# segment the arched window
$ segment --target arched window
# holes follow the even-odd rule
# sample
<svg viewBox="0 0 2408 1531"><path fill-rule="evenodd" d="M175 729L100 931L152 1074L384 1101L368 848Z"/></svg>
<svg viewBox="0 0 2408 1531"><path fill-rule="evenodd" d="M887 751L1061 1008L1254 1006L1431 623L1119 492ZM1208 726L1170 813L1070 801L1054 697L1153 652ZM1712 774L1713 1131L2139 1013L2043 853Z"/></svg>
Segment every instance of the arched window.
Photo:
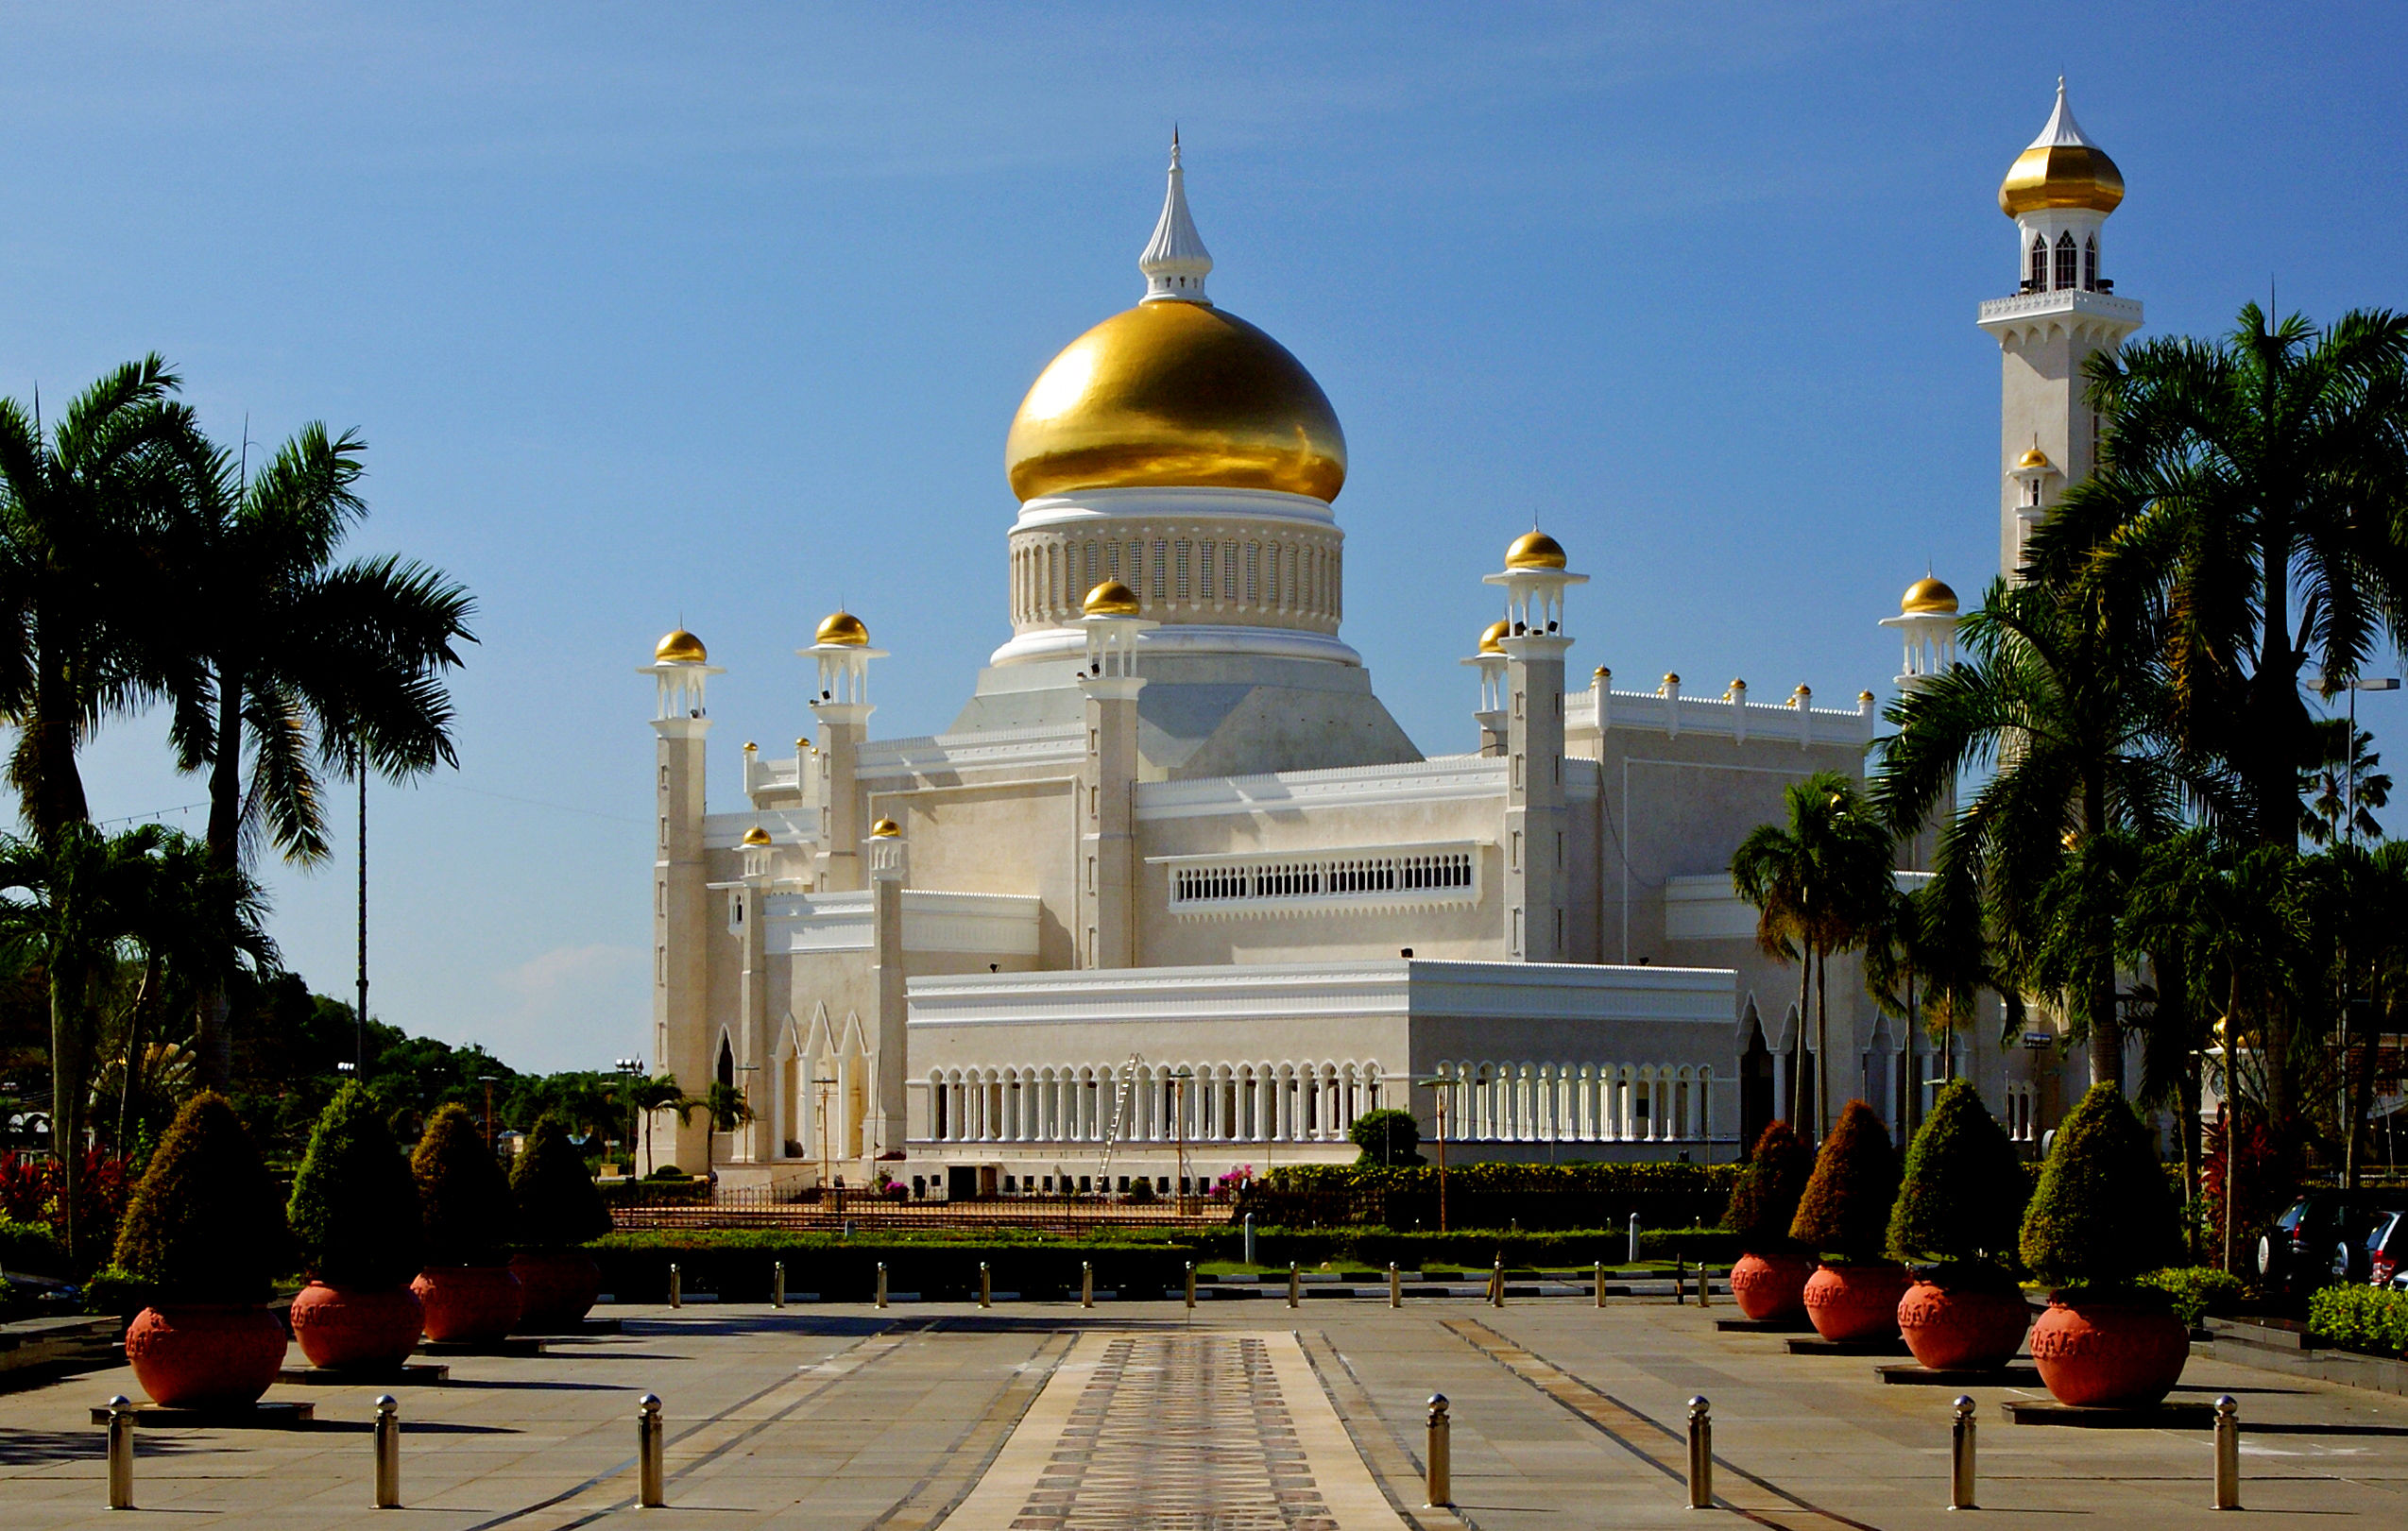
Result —
<svg viewBox="0 0 2408 1531"><path fill-rule="evenodd" d="M2048 249L2044 237L2036 235L2030 253L2028 277L2025 284L2027 291L2046 290L2048 279Z"/></svg>
<svg viewBox="0 0 2408 1531"><path fill-rule="evenodd" d="M2056 247L2055 260L2054 287L2058 290L2069 290L2075 287L2076 277L2076 247L2069 230L2060 236Z"/></svg>
<svg viewBox="0 0 2408 1531"><path fill-rule="evenodd" d="M2098 291L2098 249L2095 235L2086 238L2083 255L2083 291Z"/></svg>
<svg viewBox="0 0 2408 1531"><path fill-rule="evenodd" d="M718 1082L732 1088L735 1083L735 1064L728 1038L723 1034L715 1071Z"/></svg>

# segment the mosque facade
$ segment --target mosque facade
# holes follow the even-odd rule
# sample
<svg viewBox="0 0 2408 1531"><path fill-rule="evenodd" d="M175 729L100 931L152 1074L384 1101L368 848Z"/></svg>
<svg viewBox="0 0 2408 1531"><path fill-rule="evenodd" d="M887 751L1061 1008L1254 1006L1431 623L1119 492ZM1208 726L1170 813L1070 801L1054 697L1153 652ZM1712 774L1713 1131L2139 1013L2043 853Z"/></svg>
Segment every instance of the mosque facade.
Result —
<svg viewBox="0 0 2408 1531"><path fill-rule="evenodd" d="M1407 1108L1451 1159L1731 1159L1793 1099L1866 1097L1904 1132L1944 1072L1971 1073L2020 1133L2033 1135L2062 1109L2080 1061L1978 1037L1947 1052L1874 1007L1844 961L1831 973L1830 1072L1796 1012L1797 972L1763 954L1727 867L1750 829L1783 817L1782 790L1821 769L1861 776L1879 724L1870 689L1833 706L1802 686L1784 697L1572 670L1581 605L1574 553L1538 529L1511 542L1487 576L1500 614L1462 658L1474 749L1425 756L1380 704L1361 657L1342 640L1346 440L1321 386L1278 341L1213 302L1176 144L1138 302L1073 340L1034 381L1009 429L1005 460L1019 513L1006 538L1010 638L989 655L953 725L931 738L873 738L872 671L887 656L857 616L831 614L810 643L813 727L787 752L743 746L743 806L715 812L704 802L709 653L681 628L656 648L653 1069L739 1088L753 1117L706 1146L704 1115L655 1123L654 1159L776 1188L892 1181L923 1195L1193 1189L1281 1164L1352 1161L1349 1126L1370 1109ZM2011 576L2031 528L2089 465L2095 428L2078 403L2081 361L2138 327L2141 308L2099 275L2102 224L2123 191L2113 164L2075 126L2060 91L2056 112L2000 191L2017 229L2017 291L1980 309L2003 354L2002 569ZM1908 688L1952 658L1957 599L1926 576L1894 616Z"/></svg>

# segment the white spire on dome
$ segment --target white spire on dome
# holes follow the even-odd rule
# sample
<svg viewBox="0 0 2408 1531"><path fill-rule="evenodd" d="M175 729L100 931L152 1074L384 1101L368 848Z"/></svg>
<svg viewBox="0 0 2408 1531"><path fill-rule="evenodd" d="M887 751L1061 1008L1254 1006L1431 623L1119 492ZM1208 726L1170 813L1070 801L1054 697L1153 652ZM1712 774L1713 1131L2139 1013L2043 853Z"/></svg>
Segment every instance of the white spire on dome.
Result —
<svg viewBox="0 0 2408 1531"><path fill-rule="evenodd" d="M2097 147L2080 129L2067 104L2064 77L2060 76L2058 80L2056 101L2052 114L2039 135L2028 147L2067 146Z"/></svg>
<svg viewBox="0 0 2408 1531"><path fill-rule="evenodd" d="M1179 140L1174 127L1165 203L1152 237L1138 263L1148 281L1143 302L1184 301L1210 305L1204 291L1204 279L1215 264L1200 237L1189 212L1185 190Z"/></svg>

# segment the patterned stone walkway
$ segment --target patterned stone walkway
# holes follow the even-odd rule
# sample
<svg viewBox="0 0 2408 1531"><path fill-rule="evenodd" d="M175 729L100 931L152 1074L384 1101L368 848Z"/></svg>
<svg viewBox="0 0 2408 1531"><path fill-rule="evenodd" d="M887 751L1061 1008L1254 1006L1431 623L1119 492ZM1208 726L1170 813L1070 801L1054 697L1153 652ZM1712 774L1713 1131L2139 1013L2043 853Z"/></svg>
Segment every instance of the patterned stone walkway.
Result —
<svg viewBox="0 0 2408 1531"><path fill-rule="evenodd" d="M1400 1531L1402 1522L1362 1463L1292 1333L1206 1332L1084 1335L1062 1363L979 1485L944 1523L945 1531Z"/></svg>

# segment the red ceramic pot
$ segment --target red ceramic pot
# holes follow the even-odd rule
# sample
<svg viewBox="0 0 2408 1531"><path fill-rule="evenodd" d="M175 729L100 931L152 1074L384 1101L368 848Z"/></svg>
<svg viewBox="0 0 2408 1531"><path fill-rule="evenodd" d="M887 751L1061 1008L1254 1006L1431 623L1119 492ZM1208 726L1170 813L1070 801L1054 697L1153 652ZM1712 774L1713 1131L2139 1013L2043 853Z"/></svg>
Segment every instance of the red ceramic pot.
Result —
<svg viewBox="0 0 2408 1531"><path fill-rule="evenodd" d="M1991 1369L2004 1367L2018 1351L2031 1318L2022 1292L2009 1288L1951 1287L1918 1279L1900 1301L1895 1311L1898 1327L1919 1364L1931 1369Z"/></svg>
<svg viewBox="0 0 2408 1531"><path fill-rule="evenodd" d="M1809 1318L1819 1336L1832 1341L1859 1341L1894 1337L1898 1333L1897 1307L1910 1279L1903 1267L1888 1265L1819 1266L1805 1284L1802 1298Z"/></svg>
<svg viewBox="0 0 2408 1531"><path fill-rule="evenodd" d="M576 1329L599 1296L601 1274L597 1262L582 1250L522 1252L513 1256L509 1267L522 1288L522 1309L516 1331L530 1334L559 1333Z"/></svg>
<svg viewBox="0 0 2408 1531"><path fill-rule="evenodd" d="M425 1335L435 1342L487 1344L505 1336L520 1318L522 1292L519 1282L508 1267L427 1267L411 1286L423 1304Z"/></svg>
<svg viewBox="0 0 2408 1531"><path fill-rule="evenodd" d="M277 1379L286 1350L285 1330L273 1312L264 1306L237 1304L179 1304L143 1309L127 1331L126 1352L143 1390L159 1405L188 1408L231 1408L254 1404Z"/></svg>
<svg viewBox="0 0 2408 1531"><path fill-rule="evenodd" d="M1761 1321L1797 1318L1804 1313L1803 1295L1814 1263L1801 1256L1783 1256L1769 1259L1751 1253L1743 1255L1733 1267L1729 1279L1735 1302L1748 1318Z"/></svg>
<svg viewBox="0 0 2408 1531"><path fill-rule="evenodd" d="M2047 1390L2061 1403L2088 1406L2144 1406L2160 1402L2179 1379L2190 1351L2186 1327L2163 1308L2144 1303L2053 1300L2031 1331L2030 1349Z"/></svg>
<svg viewBox="0 0 2408 1531"><path fill-rule="evenodd" d="M293 1334L312 1366L333 1369L386 1369L399 1367L417 1346L424 1320L423 1304L410 1287L373 1289L331 1285L314 1281L298 1295L290 1310Z"/></svg>

